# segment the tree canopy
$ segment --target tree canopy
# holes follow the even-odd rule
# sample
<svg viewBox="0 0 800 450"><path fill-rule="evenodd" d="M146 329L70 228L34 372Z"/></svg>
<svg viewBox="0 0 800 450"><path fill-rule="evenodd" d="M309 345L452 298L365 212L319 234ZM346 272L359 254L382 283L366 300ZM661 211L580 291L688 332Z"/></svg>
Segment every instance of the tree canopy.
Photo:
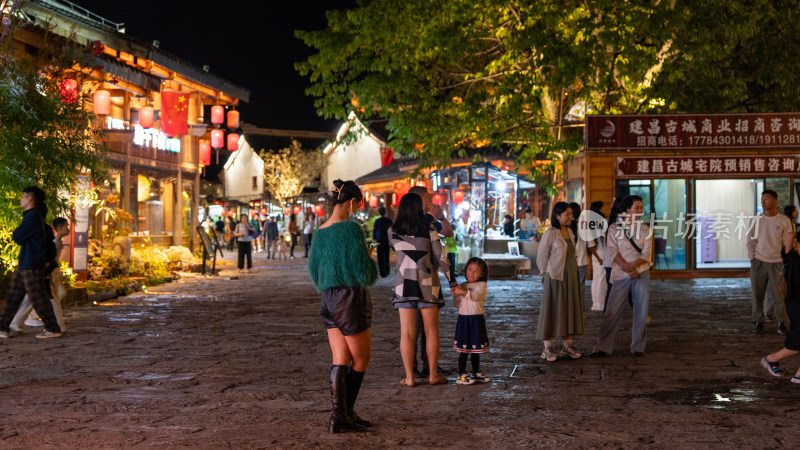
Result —
<svg viewBox="0 0 800 450"><path fill-rule="evenodd" d="M546 175L582 146L582 127L565 128L565 117L579 124L583 113L726 112L792 110L800 96L799 0L692 0L653 0L649 1L579 0L360 0L353 10L327 12L328 28L322 31L296 31L297 36L318 52L295 67L313 83L306 93L314 97L320 115L345 120L351 110L368 117L387 118L392 148L420 158L424 165L446 165L453 155L468 156L480 147L493 146L511 151L535 175Z"/></svg>
<svg viewBox="0 0 800 450"><path fill-rule="evenodd" d="M305 185L319 176L320 171L325 168L326 162L323 156L318 152L303 149L300 142L293 139L289 147L278 150L261 150L258 155L264 162L264 172L263 177L266 190L270 193L271 197L279 202L301 194Z"/></svg>

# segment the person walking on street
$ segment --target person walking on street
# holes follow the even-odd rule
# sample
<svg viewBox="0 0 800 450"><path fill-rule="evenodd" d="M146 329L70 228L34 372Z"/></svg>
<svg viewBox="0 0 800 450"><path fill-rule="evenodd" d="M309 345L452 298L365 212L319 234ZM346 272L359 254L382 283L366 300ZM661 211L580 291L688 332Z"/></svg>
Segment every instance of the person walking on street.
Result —
<svg viewBox="0 0 800 450"><path fill-rule="evenodd" d="M66 289L61 281L62 274L59 267L55 267L50 274L48 278L50 299L59 327L63 334L67 331L61 306L61 302L66 295ZM10 332L21 332L26 324L30 326L41 326L43 325L38 315L34 312L28 296L26 294L21 305L10 326ZM66 218L60 217L53 220L52 229L54 233L55 256L55 263L58 264L64 245L62 239L70 233L69 221Z"/></svg>
<svg viewBox="0 0 800 450"><path fill-rule="evenodd" d="M295 247L297 243L299 232L299 228L297 223L295 213L290 215L289 223L287 228L290 235L290 244L289 255L291 259L296 259L293 253Z"/></svg>
<svg viewBox="0 0 800 450"><path fill-rule="evenodd" d="M276 222L274 217L270 217L268 222L266 226L267 252L267 259L276 259L277 247L277 241L279 234L278 226Z"/></svg>
<svg viewBox="0 0 800 450"><path fill-rule="evenodd" d="M262 228L258 216L254 214L250 220L250 224L251 228L255 231L255 234L252 241L254 246L256 247L255 251L260 251L261 247L259 244L261 241Z"/></svg>
<svg viewBox="0 0 800 450"><path fill-rule="evenodd" d="M12 239L21 247L17 266L13 275L0 320L0 338L11 338L10 324L18 310L23 299L27 293L32 306L44 323L44 331L35 337L40 338L52 338L61 337L62 333L52 307L47 285L49 271L55 270L55 249L52 241L54 237L51 228L46 226L44 219L46 208L44 204L45 194L39 187L31 186L24 189L19 203L24 210L22 221L12 234Z"/></svg>
<svg viewBox="0 0 800 450"><path fill-rule="evenodd" d="M245 272L244 263L245 257L247 260L247 272L251 272L252 268L252 234L254 231L248 222L247 216L242 214L238 225L236 226L234 234L237 240L238 250L238 268L240 273Z"/></svg>
<svg viewBox="0 0 800 450"><path fill-rule="evenodd" d="M784 371L779 364L782 359L800 354L800 244L792 235L788 234L784 238L783 248L781 253L785 267L783 275L786 285L785 306L790 325L783 348L762 358L760 363L772 376L779 377L784 376ZM800 383L800 368L790 380L794 383Z"/></svg>
<svg viewBox="0 0 800 450"><path fill-rule="evenodd" d="M489 383L491 379L483 375L480 369L480 354L488 351L490 347L484 316L485 311L484 306L487 292L488 266L484 260L474 256L467 261L465 271L467 282L452 288L454 306L459 310L454 341L454 349L459 352L457 385L468 385L476 383ZM472 367L471 376L466 370L467 358L469 354Z"/></svg>
<svg viewBox="0 0 800 450"><path fill-rule="evenodd" d="M392 225L393 221L386 216L386 207L380 207L378 211L380 216L373 224L373 241L378 243L377 254L379 273L382 278L388 277L390 270L390 253L389 230Z"/></svg>
<svg viewBox="0 0 800 450"><path fill-rule="evenodd" d="M235 235L235 230L238 224L234 220L232 216L226 216L226 233L228 241L228 251L233 251L234 243L237 239Z"/></svg>
<svg viewBox="0 0 800 450"><path fill-rule="evenodd" d="M310 248L312 244L312 240L314 229L314 221L315 217L313 213L305 215L305 226L303 231L305 248L305 253L304 258L308 258Z"/></svg>
<svg viewBox="0 0 800 450"><path fill-rule="evenodd" d="M764 305L765 295L769 295L773 300L772 309L775 317L779 322L777 332L786 335L788 319L783 298L777 289L780 283L783 266L783 260L781 256L781 249L788 235L794 236L793 229L790 219L785 215L779 213L777 193L771 190L763 190L761 197L761 202L763 213L753 218L754 223L748 229L746 241L748 256L751 263L750 274L752 293L752 319L754 323L754 334L763 332L763 324L765 317Z"/></svg>
<svg viewBox="0 0 800 450"><path fill-rule="evenodd" d="M332 364L330 368L330 386L332 413L329 422L329 433L339 433L345 431L361 431L373 424L369 421L361 419L354 409L371 355L371 336L372 304L367 287L373 284L377 277L377 271L359 225L347 218L359 209L363 200L363 195L355 182L338 180L334 181L333 200L333 211L330 217L320 228L308 262L309 273L315 287L321 294L320 315L327 330L328 339L332 354Z"/></svg>
<svg viewBox="0 0 800 450"><path fill-rule="evenodd" d="M577 359L583 356L573 348L572 336L583 334L584 328L583 315L583 303L579 296L579 279L574 237L570 225L573 220L573 211L566 202L559 202L554 205L551 215L551 227L546 230L540 243L536 261L537 265L542 271L543 293L535 339L544 341L541 359L548 362L556 361L559 357ZM562 338L562 348L558 351L553 345L553 338Z"/></svg>
<svg viewBox="0 0 800 450"><path fill-rule="evenodd" d="M633 315L631 351L635 357L644 357L647 338L647 322L649 302L649 286L650 276L649 271L653 263L653 239L649 227L640 221L643 210L643 203L641 197L634 195L624 198L619 207L621 222L610 225L607 237L607 259L612 261L611 282L612 284L594 350L587 356L594 357L612 355L615 337L622 314L622 309L627 302L630 294L633 307Z"/></svg>

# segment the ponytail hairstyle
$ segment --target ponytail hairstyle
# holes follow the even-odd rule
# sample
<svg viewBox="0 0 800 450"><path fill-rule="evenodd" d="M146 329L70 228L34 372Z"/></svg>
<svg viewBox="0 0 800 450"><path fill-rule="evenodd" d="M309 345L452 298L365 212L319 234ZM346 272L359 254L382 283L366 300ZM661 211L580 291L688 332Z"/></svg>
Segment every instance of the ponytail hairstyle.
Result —
<svg viewBox="0 0 800 450"><path fill-rule="evenodd" d="M331 192L331 196L333 201L333 206L345 203L355 198L360 206L363 200L363 195L359 187L355 183L354 181L343 181L340 179L333 181L334 187Z"/></svg>

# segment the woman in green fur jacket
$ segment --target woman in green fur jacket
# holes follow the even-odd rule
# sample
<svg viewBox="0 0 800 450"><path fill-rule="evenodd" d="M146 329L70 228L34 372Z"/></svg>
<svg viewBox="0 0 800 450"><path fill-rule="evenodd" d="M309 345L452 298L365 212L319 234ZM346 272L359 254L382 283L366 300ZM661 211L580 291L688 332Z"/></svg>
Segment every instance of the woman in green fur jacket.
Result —
<svg viewBox="0 0 800 450"><path fill-rule="evenodd" d="M320 228L315 235L308 264L310 276L317 290L322 292L320 314L327 329L333 360L330 372L330 386L333 410L329 425L329 432L360 431L373 424L360 418L353 410L370 357L372 306L370 297L366 288L375 282L377 275L376 265L371 258L371 250L366 245L363 232L358 224L347 219L362 205L363 193L353 181L336 180L332 191L333 205L332 215Z"/></svg>

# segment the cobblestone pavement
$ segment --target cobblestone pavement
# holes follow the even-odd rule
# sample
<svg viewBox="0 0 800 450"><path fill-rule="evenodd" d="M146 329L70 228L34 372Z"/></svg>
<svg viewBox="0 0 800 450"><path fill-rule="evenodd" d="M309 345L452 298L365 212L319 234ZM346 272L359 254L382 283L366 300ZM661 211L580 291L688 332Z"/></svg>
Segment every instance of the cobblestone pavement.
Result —
<svg viewBox="0 0 800 450"><path fill-rule="evenodd" d="M772 322L763 335L751 335L748 279L653 280L647 357L634 359L630 353L630 311L626 312L613 357L544 363L539 360L542 345L533 339L542 286L538 278L490 281L486 320L493 349L482 357L483 371L494 380L486 385L458 386L451 380L450 385L405 387L396 384L403 374L398 348L399 324L390 302L392 278L382 279L371 289L374 306L372 359L357 407L360 415L378 424L367 433L327 435L326 424L330 408L328 381L330 352L318 313L319 298L306 274L305 260L269 261L257 253L254 272L239 276L229 261L221 276L211 278L186 274L181 280L103 304L67 309L68 334L60 339L38 340L31 328L22 336L0 342L0 448L118 448L122 447L265 448L332 447L356 448L407 447L486 447L493 448L554 447L764 448L795 447L800 440L800 386L770 376L759 364L760 357L779 348L783 341ZM441 311L441 366L454 369L457 357L451 348L457 310L449 305ZM578 350L590 351L601 313L586 311L586 335L575 337ZM790 374L800 365L800 357L785 363Z"/></svg>

